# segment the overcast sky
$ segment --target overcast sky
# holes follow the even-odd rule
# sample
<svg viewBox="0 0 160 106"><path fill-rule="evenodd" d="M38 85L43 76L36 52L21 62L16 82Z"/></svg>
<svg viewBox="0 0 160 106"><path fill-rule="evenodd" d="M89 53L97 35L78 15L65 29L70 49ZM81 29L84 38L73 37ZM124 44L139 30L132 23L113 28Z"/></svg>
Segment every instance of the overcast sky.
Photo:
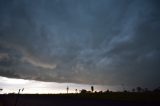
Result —
<svg viewBox="0 0 160 106"><path fill-rule="evenodd" d="M124 84L130 86L142 86L151 87L160 86L160 7L160 0L0 0L0 76L11 78L16 78L33 80L55 82L62 83L93 84L114 86Z"/></svg>

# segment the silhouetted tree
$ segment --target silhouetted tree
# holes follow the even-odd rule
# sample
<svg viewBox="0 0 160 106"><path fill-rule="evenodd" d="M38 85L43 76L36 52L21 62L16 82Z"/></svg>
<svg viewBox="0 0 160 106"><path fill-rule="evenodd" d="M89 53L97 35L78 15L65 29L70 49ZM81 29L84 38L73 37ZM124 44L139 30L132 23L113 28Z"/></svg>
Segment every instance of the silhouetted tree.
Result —
<svg viewBox="0 0 160 106"><path fill-rule="evenodd" d="M145 87L144 92L149 92L149 90L150 89L146 88Z"/></svg>
<svg viewBox="0 0 160 106"><path fill-rule="evenodd" d="M17 97L15 102L15 106L17 106L19 97L20 92L22 91L23 93L24 87L23 89L19 89Z"/></svg>
<svg viewBox="0 0 160 106"><path fill-rule="evenodd" d="M22 90L23 93L24 89L24 87Z"/></svg>
<svg viewBox="0 0 160 106"><path fill-rule="evenodd" d="M69 90L69 89L68 85L66 89L67 89L67 95Z"/></svg>
<svg viewBox="0 0 160 106"><path fill-rule="evenodd" d="M0 88L0 92L1 91L4 89Z"/></svg>
<svg viewBox="0 0 160 106"><path fill-rule="evenodd" d="M110 92L108 88L106 91L103 92L106 93Z"/></svg>
<svg viewBox="0 0 160 106"><path fill-rule="evenodd" d="M122 90L125 91L126 89L125 90L125 86L126 85L122 84Z"/></svg>
<svg viewBox="0 0 160 106"><path fill-rule="evenodd" d="M160 87L159 87L155 89L152 91L155 92L160 93Z"/></svg>
<svg viewBox="0 0 160 106"><path fill-rule="evenodd" d="M135 92L135 88L134 89L133 87L132 92Z"/></svg>
<svg viewBox="0 0 160 106"><path fill-rule="evenodd" d="M91 87L91 91L93 92L94 91L94 87L92 85Z"/></svg>
<svg viewBox="0 0 160 106"><path fill-rule="evenodd" d="M103 91L99 91L98 93L103 93Z"/></svg>
<svg viewBox="0 0 160 106"><path fill-rule="evenodd" d="M75 93L79 93L77 91L79 90L75 89Z"/></svg>
<svg viewBox="0 0 160 106"><path fill-rule="evenodd" d="M137 92L142 92L142 88L140 87L135 88L137 89Z"/></svg>
<svg viewBox="0 0 160 106"><path fill-rule="evenodd" d="M125 90L122 92L126 92L125 93L129 91Z"/></svg>

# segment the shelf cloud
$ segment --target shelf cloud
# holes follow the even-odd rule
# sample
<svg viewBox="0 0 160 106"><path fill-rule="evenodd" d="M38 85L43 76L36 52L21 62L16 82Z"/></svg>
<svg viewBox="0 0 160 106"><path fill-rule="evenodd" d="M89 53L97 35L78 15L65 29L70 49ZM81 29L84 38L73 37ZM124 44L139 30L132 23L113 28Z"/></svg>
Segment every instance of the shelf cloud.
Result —
<svg viewBox="0 0 160 106"><path fill-rule="evenodd" d="M160 73L160 41L160 2L157 0L95 0L39 0L1 0L0 5L0 76L25 79L55 82L67 82L89 84L111 85L124 84L136 86L139 85L150 86L158 86L160 83L159 77Z"/></svg>

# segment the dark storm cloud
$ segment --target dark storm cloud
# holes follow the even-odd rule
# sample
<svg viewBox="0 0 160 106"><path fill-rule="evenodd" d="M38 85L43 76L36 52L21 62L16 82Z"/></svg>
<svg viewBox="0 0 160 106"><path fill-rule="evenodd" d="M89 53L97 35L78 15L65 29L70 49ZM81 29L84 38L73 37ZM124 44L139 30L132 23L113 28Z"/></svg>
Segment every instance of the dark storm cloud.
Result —
<svg viewBox="0 0 160 106"><path fill-rule="evenodd" d="M160 74L159 70L160 54L159 42L160 38L160 24L159 1L157 0L114 0L58 0L31 0L2 0L0 4L0 56L0 75L10 77L14 77L47 81L64 82L68 82L98 84L106 84L115 85L124 83L128 85L137 85L154 86L160 84L159 76Z"/></svg>

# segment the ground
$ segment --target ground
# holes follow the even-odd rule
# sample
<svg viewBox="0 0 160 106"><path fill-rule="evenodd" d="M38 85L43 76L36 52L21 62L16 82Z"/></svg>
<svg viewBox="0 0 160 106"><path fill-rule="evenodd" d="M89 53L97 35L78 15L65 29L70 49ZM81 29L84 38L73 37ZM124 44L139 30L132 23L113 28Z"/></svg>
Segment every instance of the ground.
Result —
<svg viewBox="0 0 160 106"><path fill-rule="evenodd" d="M15 94L6 94L0 95L0 106L87 106L85 105L90 106L160 106L160 93L115 93L111 92L113 93L103 93L91 94L93 93L87 94L23 94L19 95L19 96ZM16 103L16 98L18 97L17 104Z"/></svg>

